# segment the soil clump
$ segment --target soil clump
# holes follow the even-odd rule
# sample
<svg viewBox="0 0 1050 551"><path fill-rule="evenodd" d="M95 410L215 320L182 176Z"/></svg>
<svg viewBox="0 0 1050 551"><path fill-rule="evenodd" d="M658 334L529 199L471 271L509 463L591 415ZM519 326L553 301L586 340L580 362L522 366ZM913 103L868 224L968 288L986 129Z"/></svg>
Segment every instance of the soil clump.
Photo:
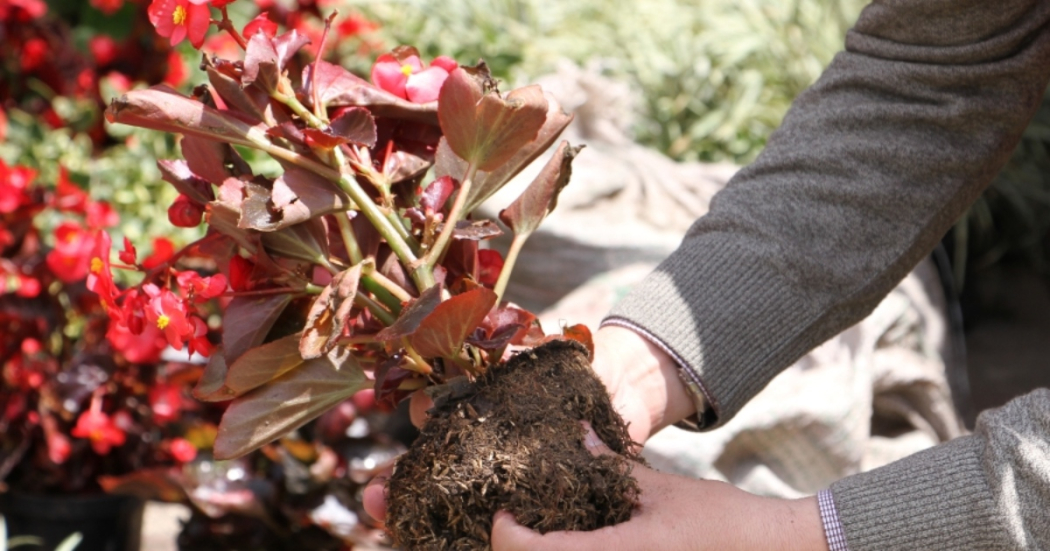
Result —
<svg viewBox="0 0 1050 551"><path fill-rule="evenodd" d="M631 460L640 462L624 422L613 408L605 388L589 367L587 349L574 341L556 340L520 354L437 400L416 442L398 461L388 485L387 528L399 548L407 550L488 550L493 515L501 508L514 514L518 522L542 533L563 530L592 530L628 520L638 500L639 488L630 474ZM579 421L588 420L599 437L618 455L593 456L583 444L584 430Z"/></svg>

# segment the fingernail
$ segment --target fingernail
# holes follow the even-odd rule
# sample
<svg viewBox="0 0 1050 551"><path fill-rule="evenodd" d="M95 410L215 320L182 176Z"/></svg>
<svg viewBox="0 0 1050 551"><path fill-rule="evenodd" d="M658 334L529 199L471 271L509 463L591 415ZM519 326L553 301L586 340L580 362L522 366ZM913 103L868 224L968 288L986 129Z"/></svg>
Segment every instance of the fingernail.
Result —
<svg viewBox="0 0 1050 551"><path fill-rule="evenodd" d="M585 444L588 448L595 449L603 446L604 444L593 431L588 431L585 436Z"/></svg>

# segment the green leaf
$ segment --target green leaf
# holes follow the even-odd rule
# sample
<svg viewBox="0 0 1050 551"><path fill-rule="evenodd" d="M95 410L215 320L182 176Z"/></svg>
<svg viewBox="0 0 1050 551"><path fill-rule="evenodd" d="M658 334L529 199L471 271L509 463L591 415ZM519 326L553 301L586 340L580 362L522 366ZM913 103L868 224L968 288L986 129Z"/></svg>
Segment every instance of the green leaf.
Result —
<svg viewBox="0 0 1050 551"><path fill-rule="evenodd" d="M556 206L559 193L568 183L571 176L571 163L582 147L570 147L567 141L563 141L545 166L525 191L509 206L500 212L499 218L518 235L531 234Z"/></svg>
<svg viewBox="0 0 1050 551"><path fill-rule="evenodd" d="M358 391L372 384L348 349L340 347L323 357L306 361L297 369L233 401L225 413L219 427L214 449L216 459L232 459L246 454L280 437L310 421Z"/></svg>
<svg viewBox="0 0 1050 551"><path fill-rule="evenodd" d="M512 91L504 99L496 90L486 68L482 65L478 69L458 68L450 74L441 89L438 102L438 116L442 130L452 150L463 159L474 164L479 170L492 171L508 161L523 147L536 138L545 121L548 109L547 100L539 86L529 86Z"/></svg>
<svg viewBox="0 0 1050 551"><path fill-rule="evenodd" d="M409 338L413 347L422 356L427 358L438 357L453 357L460 350L465 338L473 332L483 321L498 299L497 294L488 288L480 287L452 297L438 305L421 323L417 330Z"/></svg>

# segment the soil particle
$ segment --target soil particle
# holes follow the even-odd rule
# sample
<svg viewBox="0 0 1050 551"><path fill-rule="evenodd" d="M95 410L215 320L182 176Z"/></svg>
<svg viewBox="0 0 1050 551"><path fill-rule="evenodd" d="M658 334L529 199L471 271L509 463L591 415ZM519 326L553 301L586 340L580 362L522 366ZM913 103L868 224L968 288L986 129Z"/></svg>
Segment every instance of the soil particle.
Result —
<svg viewBox="0 0 1050 551"><path fill-rule="evenodd" d="M542 533L563 530L592 530L628 520L637 503L639 488L630 474L630 460L638 461L624 422L614 410L604 387L588 365L586 348L572 341L554 341L515 356L444 399L438 400L414 445L398 461L388 485L387 528L399 548L407 550L487 550L493 514L502 508L514 514L518 522ZM581 420L589 421L600 438L618 455L594 456L584 447Z"/></svg>

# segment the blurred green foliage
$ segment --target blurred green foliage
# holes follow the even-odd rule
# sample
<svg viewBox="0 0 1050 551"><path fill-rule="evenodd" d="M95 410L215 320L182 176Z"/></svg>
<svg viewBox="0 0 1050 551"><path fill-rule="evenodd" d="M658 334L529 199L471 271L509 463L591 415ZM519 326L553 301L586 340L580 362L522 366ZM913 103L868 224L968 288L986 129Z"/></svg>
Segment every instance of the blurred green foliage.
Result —
<svg viewBox="0 0 1050 551"><path fill-rule="evenodd" d="M379 32L392 44L414 44L425 56L450 55L463 63L483 58L497 76L516 84L552 72L558 59L568 59L582 65L598 61L606 74L629 84L638 96L636 139L680 160L749 162L761 150L769 133L778 125L793 98L814 81L836 52L842 49L844 36L866 2L859 0L653 0L638 2L630 0L482 0L470 1L408 0L390 1L350 0L340 3L351 6L382 24Z"/></svg>

